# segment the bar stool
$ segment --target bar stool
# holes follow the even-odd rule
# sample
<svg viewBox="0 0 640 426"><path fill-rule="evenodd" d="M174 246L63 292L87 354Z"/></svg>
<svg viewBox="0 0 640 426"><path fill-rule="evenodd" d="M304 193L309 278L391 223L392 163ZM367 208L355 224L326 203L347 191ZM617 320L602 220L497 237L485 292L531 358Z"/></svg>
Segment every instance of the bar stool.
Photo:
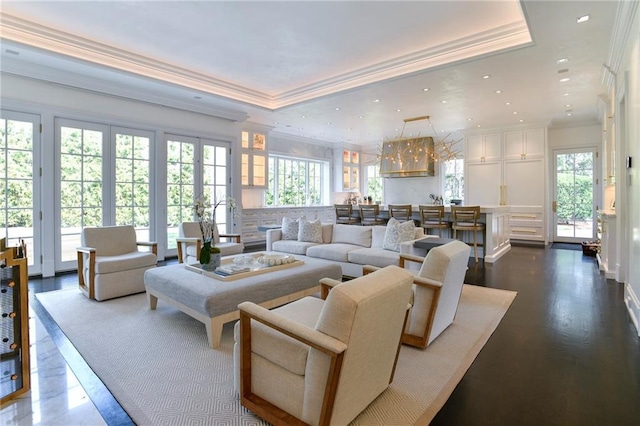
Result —
<svg viewBox="0 0 640 426"><path fill-rule="evenodd" d="M379 213L379 205L359 205L360 217L361 224L364 226L367 225L381 225L386 223L385 219L378 217Z"/></svg>
<svg viewBox="0 0 640 426"><path fill-rule="evenodd" d="M421 225L425 230L425 234L428 234L428 229L437 229L439 237L442 238L442 230L451 228L451 223L444 220L444 205L418 205L421 219Z"/></svg>
<svg viewBox="0 0 640 426"><path fill-rule="evenodd" d="M334 204L335 211L336 215L336 224L346 224L350 225L359 223L360 219L357 217L352 217L353 211L353 205L349 204Z"/></svg>
<svg viewBox="0 0 640 426"><path fill-rule="evenodd" d="M397 220L401 220L406 221L411 220L412 212L412 205L395 205L389 204L389 218L393 217Z"/></svg>
<svg viewBox="0 0 640 426"><path fill-rule="evenodd" d="M473 231L474 254L476 263L478 262L477 247L478 246L476 232L484 232L485 226L483 223L478 222L480 215L480 206L451 206L451 209L453 221L452 227L454 234L454 239L457 239L457 231Z"/></svg>

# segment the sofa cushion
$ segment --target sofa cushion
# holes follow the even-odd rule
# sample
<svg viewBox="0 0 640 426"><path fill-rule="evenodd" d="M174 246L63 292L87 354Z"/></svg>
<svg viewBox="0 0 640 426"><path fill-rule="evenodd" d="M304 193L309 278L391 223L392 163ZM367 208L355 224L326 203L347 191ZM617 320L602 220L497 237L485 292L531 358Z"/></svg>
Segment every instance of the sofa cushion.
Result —
<svg viewBox="0 0 640 426"><path fill-rule="evenodd" d="M306 255L310 257L342 262L348 262L348 253L353 250L361 248L362 247L351 244L337 243L316 245L307 249ZM344 225L350 227L357 227L350 225Z"/></svg>
<svg viewBox="0 0 640 426"><path fill-rule="evenodd" d="M380 248L362 248L348 252L348 261L351 263L355 263L363 265L370 265L380 267L385 267L391 265L399 265L399 253L397 252Z"/></svg>
<svg viewBox="0 0 640 426"><path fill-rule="evenodd" d="M344 243L366 247L371 247L371 227L367 226L357 226L351 225L337 224L333 226L332 243Z"/></svg>
<svg viewBox="0 0 640 426"><path fill-rule="evenodd" d="M299 224L299 220L286 217L283 217L282 222L282 240L298 240Z"/></svg>
<svg viewBox="0 0 640 426"><path fill-rule="evenodd" d="M374 248L381 248L383 247L383 243L386 232L386 226L382 226L378 225L379 226L373 226L372 229L372 242L371 247Z"/></svg>
<svg viewBox="0 0 640 426"><path fill-rule="evenodd" d="M310 221L302 218L299 220L298 241L307 242L322 243L323 241L322 226L320 220Z"/></svg>
<svg viewBox="0 0 640 426"><path fill-rule="evenodd" d="M134 227L130 225L122 226L87 227L82 230L81 237L81 246L96 248L96 256L112 256L130 253L138 250L136 233Z"/></svg>
<svg viewBox="0 0 640 426"><path fill-rule="evenodd" d="M327 224L322 224L322 233L323 243L331 243L333 230L333 224L329 223Z"/></svg>
<svg viewBox="0 0 640 426"><path fill-rule="evenodd" d="M305 255L308 249L319 244L320 243L305 242L289 240L280 240L272 242L272 250L274 251L287 253L294 254Z"/></svg>
<svg viewBox="0 0 640 426"><path fill-rule="evenodd" d="M411 220L402 223L394 218L390 218L388 222L383 243L383 248L388 250L399 251L399 244L414 239L415 231L415 223Z"/></svg>

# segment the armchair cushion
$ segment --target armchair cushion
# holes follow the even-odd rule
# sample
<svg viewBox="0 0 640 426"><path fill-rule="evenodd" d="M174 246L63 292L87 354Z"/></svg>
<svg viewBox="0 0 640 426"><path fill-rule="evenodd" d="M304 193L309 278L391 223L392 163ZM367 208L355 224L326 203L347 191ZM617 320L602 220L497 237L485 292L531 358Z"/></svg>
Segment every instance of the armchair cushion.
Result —
<svg viewBox="0 0 640 426"><path fill-rule="evenodd" d="M111 226L107 227L87 227L82 230L81 237L81 245L85 247L91 247L96 249L96 256L111 256L124 254L134 252L138 250L137 245L137 239L134 226Z"/></svg>
<svg viewBox="0 0 640 426"><path fill-rule="evenodd" d="M156 255L150 252L137 252L133 252L119 255L109 256L96 256L95 263L95 270L96 274L103 274L152 266L156 265L157 261Z"/></svg>

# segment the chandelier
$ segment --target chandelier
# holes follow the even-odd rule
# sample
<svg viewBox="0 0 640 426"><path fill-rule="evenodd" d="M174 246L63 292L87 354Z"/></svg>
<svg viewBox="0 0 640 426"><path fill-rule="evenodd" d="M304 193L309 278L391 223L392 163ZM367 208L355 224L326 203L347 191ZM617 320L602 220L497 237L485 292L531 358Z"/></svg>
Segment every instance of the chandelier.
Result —
<svg viewBox="0 0 640 426"><path fill-rule="evenodd" d="M444 138L440 138L430 120L430 115L404 119L404 124L400 136L396 139L385 141L380 150L380 173L387 177L401 177L434 176L435 172L434 162L447 161L457 158L458 152L453 148L460 140L449 140L451 133L447 134ZM403 137L407 122L426 120L434 132L435 138L430 136Z"/></svg>

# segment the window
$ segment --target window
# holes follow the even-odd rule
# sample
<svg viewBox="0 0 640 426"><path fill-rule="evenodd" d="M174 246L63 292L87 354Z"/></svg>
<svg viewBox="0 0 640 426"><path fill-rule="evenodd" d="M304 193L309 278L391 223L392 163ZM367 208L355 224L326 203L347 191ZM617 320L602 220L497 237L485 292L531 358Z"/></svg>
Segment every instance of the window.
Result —
<svg viewBox="0 0 640 426"><path fill-rule="evenodd" d="M270 155L268 161L269 173L268 188L265 195L265 206L294 206L317 205L322 204L326 191L323 184L326 171L329 166L326 162Z"/></svg>
<svg viewBox="0 0 640 426"><path fill-rule="evenodd" d="M443 200L448 203L451 199L457 199L464 200L464 159L455 159L444 162L444 195Z"/></svg>
<svg viewBox="0 0 640 426"><path fill-rule="evenodd" d="M383 181L380 175L379 170L379 163L374 165L370 165L366 167L366 196L371 197L373 202L383 202Z"/></svg>

